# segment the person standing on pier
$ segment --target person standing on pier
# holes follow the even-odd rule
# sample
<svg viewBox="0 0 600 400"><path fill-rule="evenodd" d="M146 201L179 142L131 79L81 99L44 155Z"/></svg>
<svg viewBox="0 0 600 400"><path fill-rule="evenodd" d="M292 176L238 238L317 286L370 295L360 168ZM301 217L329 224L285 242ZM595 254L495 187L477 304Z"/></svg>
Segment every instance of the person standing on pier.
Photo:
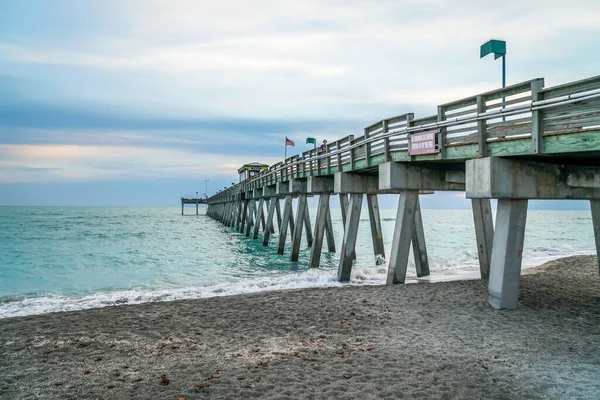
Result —
<svg viewBox="0 0 600 400"><path fill-rule="evenodd" d="M319 152L325 152L327 149L327 140L323 140L323 143L321 144L319 148Z"/></svg>

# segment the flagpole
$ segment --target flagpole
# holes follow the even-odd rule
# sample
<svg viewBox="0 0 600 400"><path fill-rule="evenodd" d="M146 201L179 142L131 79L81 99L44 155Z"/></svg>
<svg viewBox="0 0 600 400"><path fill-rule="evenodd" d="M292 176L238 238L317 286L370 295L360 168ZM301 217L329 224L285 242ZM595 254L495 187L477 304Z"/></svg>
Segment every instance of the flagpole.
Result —
<svg viewBox="0 0 600 400"><path fill-rule="evenodd" d="M286 136L284 151L284 163L287 158L287 138Z"/></svg>

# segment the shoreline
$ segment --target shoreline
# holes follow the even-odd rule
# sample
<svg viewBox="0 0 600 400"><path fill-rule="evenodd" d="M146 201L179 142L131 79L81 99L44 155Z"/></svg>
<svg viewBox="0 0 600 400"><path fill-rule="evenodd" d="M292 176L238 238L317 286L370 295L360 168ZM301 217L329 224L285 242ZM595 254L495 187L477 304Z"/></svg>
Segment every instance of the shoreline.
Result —
<svg viewBox="0 0 600 400"><path fill-rule="evenodd" d="M0 319L39 315L58 312L65 312L126 305L137 305L154 302L165 302L185 300L196 300L216 297L233 296L272 291L319 288L330 288L342 286L376 286L385 284L385 274L381 275L380 281L358 282L354 280L347 284L340 285L335 279L335 271L329 271L331 276L316 276L312 273L319 272L308 269L305 273L311 272L310 276L296 275L288 275L278 276L274 279L264 277L256 281L252 280L243 281L249 286L241 287L237 284L217 283L213 285L156 289L151 290L129 289L96 292L85 295L74 296L58 294L48 294L9 300L5 299L0 304ZM460 267L454 269L440 271L433 269L431 275L419 278L412 275L410 268L405 284L449 282L467 280L479 280L479 266L470 268ZM546 256L523 261L522 275L533 273L543 264L566 257L595 255L595 252L580 252L568 255Z"/></svg>
<svg viewBox="0 0 600 400"><path fill-rule="evenodd" d="M218 398L550 398L595 398L600 391L600 323L600 281L596 256L572 256L549 262L523 273L518 311L494 310L487 305L487 281L473 280L387 286L351 286L281 290L229 296L128 305L0 319L0 374L0 398L64 399L99 398L177 399Z"/></svg>

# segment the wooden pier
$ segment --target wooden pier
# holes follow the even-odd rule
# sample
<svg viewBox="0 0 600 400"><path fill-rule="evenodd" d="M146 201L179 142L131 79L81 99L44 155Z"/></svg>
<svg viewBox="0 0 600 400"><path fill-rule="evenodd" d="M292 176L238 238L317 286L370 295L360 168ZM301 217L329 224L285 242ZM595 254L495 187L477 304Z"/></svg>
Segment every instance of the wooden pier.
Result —
<svg viewBox="0 0 600 400"><path fill-rule="evenodd" d="M289 229L291 236L290 260L297 261L303 229L311 248L310 267L318 267L325 236L330 253L335 251L329 204L330 195L339 195L344 230L338 273L339 281L350 280L363 197L367 198L375 261L388 260L388 284L404 283L410 248L412 244L418 276L430 275L418 196L426 191L464 191L472 204L481 277L489 280L489 302L493 307L513 309L517 306L528 199L581 199L590 200L597 250L600 248L600 75L589 79L544 89L544 79L536 79L440 105L433 116L417 118L409 113L382 120L367 127L359 138L351 135L328 144L326 151L310 150L276 164L248 179L207 199L209 216L255 239L262 233L265 247L276 226L279 232L277 254L283 254ZM391 251L385 256L377 195L400 194ZM314 237L308 213L307 196L319 195ZM495 229L493 224L490 199L498 199ZM292 208L292 198L299 199L295 219Z"/></svg>
<svg viewBox="0 0 600 400"><path fill-rule="evenodd" d="M207 204L207 199L205 198L187 198L181 197L181 212L183 216L184 214L184 205L187 204L195 204L196 206L196 215L199 215L199 204Z"/></svg>

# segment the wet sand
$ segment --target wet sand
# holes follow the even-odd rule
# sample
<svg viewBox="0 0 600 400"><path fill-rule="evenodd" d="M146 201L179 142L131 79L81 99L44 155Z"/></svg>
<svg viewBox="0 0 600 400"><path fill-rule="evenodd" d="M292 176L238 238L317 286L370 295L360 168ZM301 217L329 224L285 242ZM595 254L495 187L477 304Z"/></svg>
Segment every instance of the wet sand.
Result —
<svg viewBox="0 0 600 400"><path fill-rule="evenodd" d="M291 290L195 300L131 305L0 320L0 399L209 399L275 398L342 399L453 398L468 399L600 399L600 280L595 256L576 256L554 261L522 275L519 310L498 312L487 305L487 283L480 280L404 285Z"/></svg>

